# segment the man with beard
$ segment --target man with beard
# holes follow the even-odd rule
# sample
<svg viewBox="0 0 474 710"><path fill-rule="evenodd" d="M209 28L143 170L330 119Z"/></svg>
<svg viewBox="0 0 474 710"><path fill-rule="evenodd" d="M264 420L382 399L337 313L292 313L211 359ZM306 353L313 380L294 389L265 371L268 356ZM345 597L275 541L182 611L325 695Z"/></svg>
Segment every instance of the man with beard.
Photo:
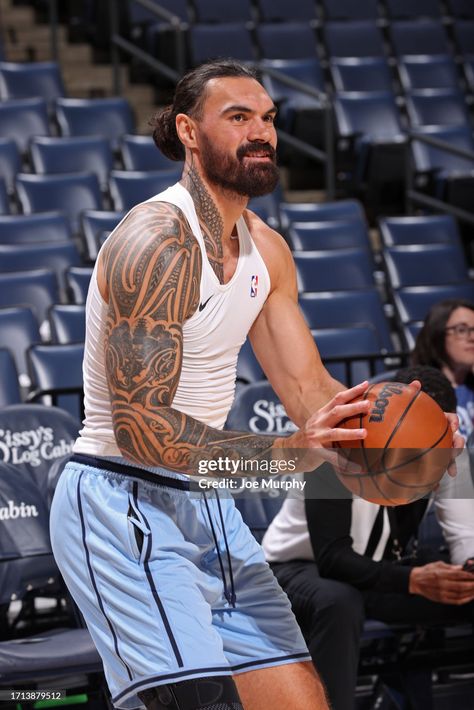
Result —
<svg viewBox="0 0 474 710"><path fill-rule="evenodd" d="M154 137L159 148L172 159L185 160L182 181L133 209L106 241L98 257L88 296L84 380L86 418L71 460L60 479L51 511L52 544L60 569L85 618L103 661L114 704L118 707L181 710L264 710L325 710L328 704L290 607L230 497L220 499L215 486L204 490L195 478L203 462L219 476L230 475L210 464L285 458L282 449L307 449L298 464L300 471L311 470L330 452L332 441L365 436L365 430L347 431L336 427L343 417L365 412L369 403L348 403L365 389L366 383L347 391L327 374L297 305L297 285L291 255L283 239L245 208L250 197L271 192L276 185L274 103L248 68L228 60L206 64L188 73L177 85L173 103L154 117ZM222 430L233 399L237 354L249 331L254 349L271 382L299 430L286 439Z"/></svg>

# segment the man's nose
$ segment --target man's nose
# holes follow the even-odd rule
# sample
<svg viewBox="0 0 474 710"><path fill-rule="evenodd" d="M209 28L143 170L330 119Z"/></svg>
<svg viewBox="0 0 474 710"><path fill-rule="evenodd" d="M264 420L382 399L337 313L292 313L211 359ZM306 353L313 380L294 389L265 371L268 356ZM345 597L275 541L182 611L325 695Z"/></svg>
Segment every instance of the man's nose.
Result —
<svg viewBox="0 0 474 710"><path fill-rule="evenodd" d="M272 124L259 118L255 118L251 123L249 127L249 131L248 136L249 141L272 142L271 140L274 134L274 128Z"/></svg>

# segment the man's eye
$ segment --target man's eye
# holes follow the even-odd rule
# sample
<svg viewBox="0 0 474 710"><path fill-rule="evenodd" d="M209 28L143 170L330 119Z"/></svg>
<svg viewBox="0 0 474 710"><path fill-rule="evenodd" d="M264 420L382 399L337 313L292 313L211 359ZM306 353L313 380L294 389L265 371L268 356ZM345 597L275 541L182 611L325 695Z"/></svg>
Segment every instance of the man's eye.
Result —
<svg viewBox="0 0 474 710"><path fill-rule="evenodd" d="M234 121L240 122L244 120L244 118L243 114L237 114L232 117Z"/></svg>
<svg viewBox="0 0 474 710"><path fill-rule="evenodd" d="M273 114L268 114L270 115L265 116L264 120L267 122L272 123L274 123L275 117Z"/></svg>

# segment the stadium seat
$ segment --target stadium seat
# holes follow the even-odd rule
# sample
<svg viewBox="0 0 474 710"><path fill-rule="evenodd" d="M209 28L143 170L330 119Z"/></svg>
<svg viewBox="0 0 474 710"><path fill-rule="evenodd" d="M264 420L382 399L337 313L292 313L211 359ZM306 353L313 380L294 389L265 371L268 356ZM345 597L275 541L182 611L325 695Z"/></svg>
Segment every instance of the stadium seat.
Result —
<svg viewBox="0 0 474 710"><path fill-rule="evenodd" d="M417 286L401 288L394 292L393 297L397 315L401 323L420 322L424 320L431 307L442 300L451 299L464 299L474 302L474 284L471 280L462 283L449 285L421 286Z"/></svg>
<svg viewBox="0 0 474 710"><path fill-rule="evenodd" d="M419 18L432 18L441 19L442 14L439 0L416 0L416 3L411 0L386 0L387 11L389 19L399 19L408 18L412 19Z"/></svg>
<svg viewBox="0 0 474 710"><path fill-rule="evenodd" d="M58 283L56 275L51 269L37 269L30 271L21 271L10 273L0 273L0 307L7 307L15 305L27 305L32 308L40 324L46 320L49 307L60 300Z"/></svg>
<svg viewBox="0 0 474 710"><path fill-rule="evenodd" d="M5 215L10 213L10 202L5 181L0 176L0 215Z"/></svg>
<svg viewBox="0 0 474 710"><path fill-rule="evenodd" d="M354 291L343 290L314 293L300 293L299 302L304 317L310 329L329 329L335 327L366 326L374 327L378 336L380 349L386 352L392 352L394 348L391 336L389 322L384 310L380 295L376 287Z"/></svg>
<svg viewBox="0 0 474 710"><path fill-rule="evenodd" d="M82 214L81 218L82 232L85 239L87 250L87 255L90 261L95 261L100 247L100 241L101 235L105 232L110 233L118 224L124 216L124 212L94 210L85 210Z"/></svg>
<svg viewBox="0 0 474 710"><path fill-rule="evenodd" d="M280 230L281 225L279 207L279 191L277 187L275 191L267 195L251 198L247 206L248 209L254 212L265 222L274 229Z"/></svg>
<svg viewBox="0 0 474 710"><path fill-rule="evenodd" d="M466 80L469 92L472 93L474 92L474 56L466 57L463 65L464 73Z"/></svg>
<svg viewBox="0 0 474 710"><path fill-rule="evenodd" d="M468 270L463 253L458 246L449 244L423 244L388 247L383 250L383 254L390 286L393 290L409 286L454 284L468 281Z"/></svg>
<svg viewBox="0 0 474 710"><path fill-rule="evenodd" d="M387 60L382 57L339 57L331 59L330 64L331 78L336 91L360 92L383 91L391 92L393 89L393 78Z"/></svg>
<svg viewBox="0 0 474 710"><path fill-rule="evenodd" d="M351 0L322 0L322 5L324 12L326 18L330 20L349 20L353 21L357 20L378 19L378 11L377 0L366 0L362 3L356 3Z"/></svg>
<svg viewBox="0 0 474 710"><path fill-rule="evenodd" d="M225 428L240 431L249 431L260 434L270 434L280 436L290 434L296 430L296 426L290 421L284 409L270 384L266 381L252 383L240 389L235 399L228 416Z"/></svg>
<svg viewBox="0 0 474 710"><path fill-rule="evenodd" d="M61 290L65 290L65 270L72 266L78 266L81 262L81 257L75 244L70 240L66 242L50 242L35 244L6 245L0 244L0 272L17 272L23 270L29 270L45 268L55 271Z"/></svg>
<svg viewBox="0 0 474 710"><path fill-rule="evenodd" d="M358 356L377 355L381 354L380 344L375 327L367 324L347 327L336 327L324 329L315 329L311 331L325 366L333 377L348 386L361 382L384 370L383 359L357 359L352 362L347 361L347 358ZM340 361L328 362L326 360L340 357Z"/></svg>
<svg viewBox="0 0 474 710"><path fill-rule="evenodd" d="M27 348L34 344L38 344L42 342L37 319L30 307L22 306L7 307L0 308L0 348L8 348L14 358L20 384L26 387L29 385L29 379L27 373L26 354Z"/></svg>
<svg viewBox="0 0 474 710"><path fill-rule="evenodd" d="M48 315L50 324L51 336L52 343L63 344L76 343L85 341L85 306L82 304L54 304L51 308Z"/></svg>
<svg viewBox="0 0 474 710"><path fill-rule="evenodd" d="M317 221L316 222L339 220L352 220L365 222L365 215L362 204L358 201L353 199L347 199L334 201L317 203L301 203L281 202L280 209L286 225L291 222Z"/></svg>
<svg viewBox="0 0 474 710"><path fill-rule="evenodd" d="M383 245L387 247L415 244L432 244L437 243L452 244L461 249L461 238L456 220L450 215L424 215L420 216L386 217L379 220L379 227Z"/></svg>
<svg viewBox="0 0 474 710"><path fill-rule="evenodd" d="M21 157L16 142L11 138L0 138L0 177L3 179L8 192L12 193L14 189L16 175L21 171Z"/></svg>
<svg viewBox="0 0 474 710"><path fill-rule="evenodd" d="M331 291L368 288L374 285L371 256L364 250L358 249L338 249L329 251L295 252L294 257L297 271L299 291Z"/></svg>
<svg viewBox="0 0 474 710"><path fill-rule="evenodd" d="M142 171L152 171L168 169L176 169L177 165L181 165L163 155L156 145L152 136L146 135L124 135L121 141L121 154L125 170Z"/></svg>
<svg viewBox="0 0 474 710"><path fill-rule="evenodd" d="M398 21L392 22L390 26L390 35L395 54L399 56L408 55L445 55L450 54L450 49L445 29L440 21L427 19L415 21L410 20Z"/></svg>
<svg viewBox="0 0 474 710"><path fill-rule="evenodd" d="M196 22L201 23L218 23L247 22L253 20L253 7L250 0L241 0L233 3L221 2L221 0L192 0L196 14Z"/></svg>
<svg viewBox="0 0 474 710"><path fill-rule="evenodd" d="M55 210L60 210L67 216L71 229L76 234L79 230L81 213L87 209L101 209L102 201L99 183L95 174L91 173L79 173L51 175L37 175L22 173L17 178L17 191L24 214Z"/></svg>
<svg viewBox="0 0 474 710"><path fill-rule="evenodd" d="M157 24L164 24L165 20L161 21L158 15L134 0L128 0L127 5L128 15L128 19L132 26L138 24L147 24L151 26ZM186 0L162 0L159 5L165 10L180 18L183 22L188 19L188 9Z"/></svg>
<svg viewBox="0 0 474 710"><path fill-rule="evenodd" d="M18 375L12 353L9 349L0 348L0 409L13 404L17 404L22 401L19 382Z"/></svg>
<svg viewBox="0 0 474 710"><path fill-rule="evenodd" d="M256 49L253 43L250 31L244 23L221 23L217 24L197 24L191 27L189 33L190 53L193 66L214 58L231 56L238 61L247 61L252 62L256 60Z"/></svg>
<svg viewBox="0 0 474 710"><path fill-rule="evenodd" d="M445 126L469 126L469 119L465 99L458 90L446 89L427 89L408 92L406 99L406 106L411 125L415 128L432 125Z"/></svg>
<svg viewBox="0 0 474 710"><path fill-rule="evenodd" d="M287 238L292 249L296 251L304 251L349 248L365 249L371 254L371 246L367 229L363 221L347 220L335 220L333 221L311 222L293 222L287 233Z"/></svg>
<svg viewBox="0 0 474 710"><path fill-rule="evenodd" d="M384 40L381 31L374 21L366 20L361 21L341 22L328 22L324 25L323 32L325 43L329 57L384 57L385 53ZM363 3L349 3L352 5L361 7Z"/></svg>
<svg viewBox="0 0 474 710"><path fill-rule="evenodd" d="M316 19L316 8L313 0L299 0L290 4L287 0L258 0L257 3L261 22L314 22Z"/></svg>
<svg viewBox="0 0 474 710"><path fill-rule="evenodd" d="M447 6L450 12L450 14L458 18L474 19L474 6L471 0L446 0Z"/></svg>
<svg viewBox="0 0 474 710"><path fill-rule="evenodd" d="M113 155L108 140L98 136L86 137L64 137L60 138L54 137L34 138L30 149L33 168L36 173L42 174L88 172L95 174L103 191L107 189L109 174L113 167Z"/></svg>
<svg viewBox="0 0 474 710"><path fill-rule="evenodd" d="M409 323L402 327L402 331L405 343L407 350L411 352L414 348L416 344L417 337L423 325L423 321L416 321L418 322Z"/></svg>
<svg viewBox="0 0 474 710"><path fill-rule="evenodd" d="M87 267L71 267L66 273L66 279L71 296L71 302L75 304L82 304L86 302L87 295L90 281L94 269Z"/></svg>
<svg viewBox="0 0 474 710"><path fill-rule="evenodd" d="M367 140L392 142L400 138L403 132L400 116L393 94L389 92L340 92L335 95L334 106L339 135L343 137L358 136L364 136Z"/></svg>
<svg viewBox="0 0 474 710"><path fill-rule="evenodd" d="M465 55L474 55L474 19L470 20L457 21L454 25L453 30L457 46L461 53Z"/></svg>
<svg viewBox="0 0 474 710"><path fill-rule="evenodd" d="M0 102L0 135L4 138L9 138L15 141L21 154L25 154L28 149L30 140L35 136L46 136L50 135L50 129L47 110L47 106L45 100L41 98L29 98L27 99L14 99Z"/></svg>
<svg viewBox="0 0 474 710"><path fill-rule="evenodd" d="M83 382L82 365L84 353L84 344L80 343L60 345L55 344L32 346L27 352L27 361L31 384L31 391L26 401L45 403L45 399L51 398L53 404L62 408L76 418L83 419Z"/></svg>
<svg viewBox="0 0 474 710"><path fill-rule="evenodd" d="M58 62L36 62L26 63L0 62L0 98L5 99L12 99L40 97L50 103L65 95L65 89Z"/></svg>
<svg viewBox="0 0 474 710"><path fill-rule="evenodd" d="M134 206L163 191L178 181L181 177L182 169L178 167L170 170L144 171L123 171L115 170L111 172L110 181L110 191L115 211L121 211L129 210Z"/></svg>
<svg viewBox="0 0 474 710"><path fill-rule="evenodd" d="M246 339L239 353L237 364L237 371L236 376L237 382L251 383L261 381L265 379L265 375L254 354L250 341Z"/></svg>
<svg viewBox="0 0 474 710"><path fill-rule="evenodd" d="M418 56L401 57L397 63L400 79L403 89L407 92L423 89L446 89L459 90L459 78L456 66L451 56L435 55L416 55Z"/></svg>
<svg viewBox="0 0 474 710"><path fill-rule="evenodd" d="M301 59L316 58L316 39L313 30L308 23L300 22L283 23L261 23L256 28L257 41L260 49L261 57L265 59L296 60Z"/></svg>
<svg viewBox="0 0 474 710"><path fill-rule="evenodd" d="M59 212L47 212L28 215L22 215L18 214L5 216L0 216L0 244L9 244L14 245L45 242L64 242L71 238L71 233L69 223L63 214Z"/></svg>
<svg viewBox="0 0 474 710"><path fill-rule="evenodd" d="M58 99L56 106L56 115L62 136L99 135L108 139L114 150L118 149L120 139L124 134L134 133L135 123L130 104L125 98L119 97L88 99L70 98Z"/></svg>

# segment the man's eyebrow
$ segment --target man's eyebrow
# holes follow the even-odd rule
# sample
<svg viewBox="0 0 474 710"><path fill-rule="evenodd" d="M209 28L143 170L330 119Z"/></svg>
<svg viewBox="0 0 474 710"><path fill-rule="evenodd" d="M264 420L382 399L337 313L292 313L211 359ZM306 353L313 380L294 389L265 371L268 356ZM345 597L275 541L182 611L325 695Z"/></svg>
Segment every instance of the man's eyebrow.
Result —
<svg viewBox="0 0 474 710"><path fill-rule="evenodd" d="M235 112L250 113L255 113L254 110L247 106L241 105L233 105L226 108L222 111L222 115ZM277 107L273 104L268 110L263 113L266 114L277 114Z"/></svg>

